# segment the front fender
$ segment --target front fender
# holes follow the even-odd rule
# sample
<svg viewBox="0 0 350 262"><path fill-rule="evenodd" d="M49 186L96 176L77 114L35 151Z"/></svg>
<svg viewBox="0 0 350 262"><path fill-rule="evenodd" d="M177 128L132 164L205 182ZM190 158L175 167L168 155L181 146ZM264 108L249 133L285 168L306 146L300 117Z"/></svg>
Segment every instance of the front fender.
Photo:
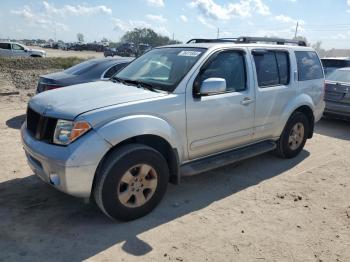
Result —
<svg viewBox="0 0 350 262"><path fill-rule="evenodd" d="M294 111L300 107L305 106L307 106L314 112L315 105L314 104L312 98L308 95L304 93L299 95L290 101L289 102L285 108L280 118L278 128L276 128L276 132L273 137L280 137L287 122L290 117Z"/></svg>
<svg viewBox="0 0 350 262"><path fill-rule="evenodd" d="M149 115L134 115L117 119L102 126L97 129L96 128L96 132L113 146L114 146L130 138L143 135L153 135L158 136L166 140L171 146L173 148L177 150L180 163L183 159L184 155L184 150L181 141L182 141L175 128L168 123L168 122L161 118Z"/></svg>

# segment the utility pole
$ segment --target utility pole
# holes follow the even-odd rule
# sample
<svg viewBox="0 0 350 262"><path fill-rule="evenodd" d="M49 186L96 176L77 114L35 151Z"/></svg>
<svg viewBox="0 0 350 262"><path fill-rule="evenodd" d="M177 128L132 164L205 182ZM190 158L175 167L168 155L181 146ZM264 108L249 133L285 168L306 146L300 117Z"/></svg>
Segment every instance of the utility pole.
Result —
<svg viewBox="0 0 350 262"><path fill-rule="evenodd" d="M219 27L217 30L217 39L219 39L220 31Z"/></svg>
<svg viewBox="0 0 350 262"><path fill-rule="evenodd" d="M173 32L172 39L174 42L174 34Z"/></svg>
<svg viewBox="0 0 350 262"><path fill-rule="evenodd" d="M297 20L297 22L295 31L295 35L294 37L296 40L297 37L299 24Z"/></svg>

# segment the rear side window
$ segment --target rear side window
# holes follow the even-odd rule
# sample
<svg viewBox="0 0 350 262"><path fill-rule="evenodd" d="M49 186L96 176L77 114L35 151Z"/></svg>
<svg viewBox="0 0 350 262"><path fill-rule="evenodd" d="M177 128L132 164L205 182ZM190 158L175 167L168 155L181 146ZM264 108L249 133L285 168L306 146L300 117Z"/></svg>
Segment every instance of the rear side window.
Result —
<svg viewBox="0 0 350 262"><path fill-rule="evenodd" d="M290 70L289 55L287 52L279 51L270 51L260 50L258 51L253 51L254 58L256 69L258 84L261 88L272 86L281 85L288 85L290 77Z"/></svg>
<svg viewBox="0 0 350 262"><path fill-rule="evenodd" d="M0 43L0 49L6 49L11 50L11 44L9 43Z"/></svg>
<svg viewBox="0 0 350 262"><path fill-rule="evenodd" d="M323 73L322 66L316 52L310 51L296 51L295 53L297 61L298 67L298 80L301 81L305 81L317 79L320 79L324 77Z"/></svg>

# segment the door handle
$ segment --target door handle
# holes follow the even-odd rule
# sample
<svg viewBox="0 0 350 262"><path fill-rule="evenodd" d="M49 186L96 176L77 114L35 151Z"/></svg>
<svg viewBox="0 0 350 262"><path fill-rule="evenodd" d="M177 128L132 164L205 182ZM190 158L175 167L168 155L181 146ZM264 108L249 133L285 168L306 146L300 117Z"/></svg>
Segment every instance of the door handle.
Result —
<svg viewBox="0 0 350 262"><path fill-rule="evenodd" d="M242 105L248 105L254 102L254 100L249 97L245 97L241 102Z"/></svg>

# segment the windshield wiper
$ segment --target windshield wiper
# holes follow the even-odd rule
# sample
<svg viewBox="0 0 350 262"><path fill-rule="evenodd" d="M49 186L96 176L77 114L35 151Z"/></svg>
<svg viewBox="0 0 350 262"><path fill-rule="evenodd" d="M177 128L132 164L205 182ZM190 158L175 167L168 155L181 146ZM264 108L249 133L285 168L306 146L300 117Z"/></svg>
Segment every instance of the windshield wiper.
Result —
<svg viewBox="0 0 350 262"><path fill-rule="evenodd" d="M110 79L113 81L114 80L123 84L126 84L125 80L116 76L114 76Z"/></svg>
<svg viewBox="0 0 350 262"><path fill-rule="evenodd" d="M152 84L143 82L141 81L134 80L128 79L124 79L114 76L112 79L117 81L125 85L132 85L137 87L138 88L142 88L155 92L163 92L163 90L161 90L154 88ZM164 91L164 92L168 93L165 91Z"/></svg>

